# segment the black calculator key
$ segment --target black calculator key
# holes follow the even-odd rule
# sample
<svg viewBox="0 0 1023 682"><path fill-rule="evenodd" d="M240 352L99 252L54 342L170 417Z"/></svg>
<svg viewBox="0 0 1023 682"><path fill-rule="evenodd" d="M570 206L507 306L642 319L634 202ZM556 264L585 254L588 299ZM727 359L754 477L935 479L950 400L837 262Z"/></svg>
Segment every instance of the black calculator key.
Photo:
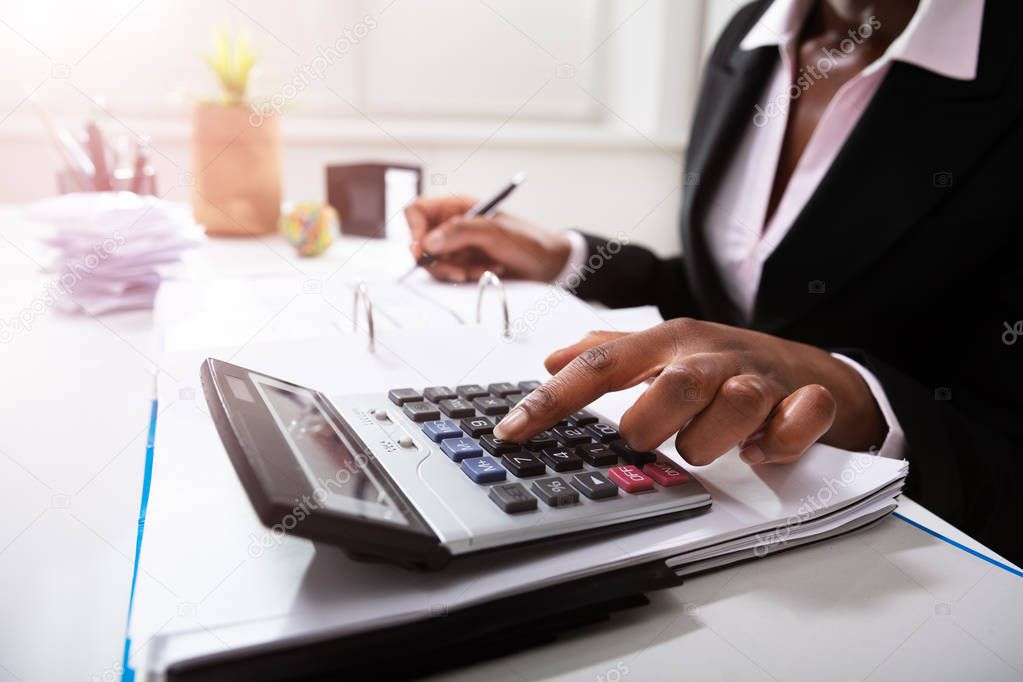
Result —
<svg viewBox="0 0 1023 682"><path fill-rule="evenodd" d="M599 423L595 423L585 427L592 437L600 442L607 443L620 439L619 433L617 429L609 424Z"/></svg>
<svg viewBox="0 0 1023 682"><path fill-rule="evenodd" d="M585 410L581 410L568 416L570 423L576 426L584 426L596 423L599 421L594 415Z"/></svg>
<svg viewBox="0 0 1023 682"><path fill-rule="evenodd" d="M457 395L462 398L468 400L488 395L488 391L482 386L475 384L468 385L461 385L456 388Z"/></svg>
<svg viewBox="0 0 1023 682"><path fill-rule="evenodd" d="M523 449L506 453L501 460L504 467L517 477L526 477L540 475L546 473L546 465L535 454Z"/></svg>
<svg viewBox="0 0 1023 682"><path fill-rule="evenodd" d="M521 445L495 437L492 433L481 436L479 440L481 445L485 450L494 455L500 455L520 449Z"/></svg>
<svg viewBox="0 0 1023 682"><path fill-rule="evenodd" d="M540 454L540 458L549 466L554 470L560 472L577 470L582 468L583 464L583 460L569 448L550 448L543 450Z"/></svg>
<svg viewBox="0 0 1023 682"><path fill-rule="evenodd" d="M474 417L461 420L460 425L463 431L474 438L480 438L480 437L493 432L495 425L491 419L484 417Z"/></svg>
<svg viewBox="0 0 1023 682"><path fill-rule="evenodd" d="M580 445L575 448L576 453L584 460L588 463L594 466L610 466L618 464L618 454L606 444L600 443L586 443Z"/></svg>
<svg viewBox="0 0 1023 682"><path fill-rule="evenodd" d="M504 398L513 406L520 402L524 398L524 394L518 392L505 395Z"/></svg>
<svg viewBox="0 0 1023 682"><path fill-rule="evenodd" d="M509 394L519 392L517 385L506 382L501 382L499 383L493 383L488 386L489 393L494 396L503 398Z"/></svg>
<svg viewBox="0 0 1023 682"><path fill-rule="evenodd" d="M537 509L537 499L532 495L519 483L508 483L491 486L487 497L495 502L504 512L513 513Z"/></svg>
<svg viewBox="0 0 1023 682"><path fill-rule="evenodd" d="M636 451L623 440L618 440L610 443L610 447L629 465L642 468L645 464L656 462L657 458L656 453Z"/></svg>
<svg viewBox="0 0 1023 682"><path fill-rule="evenodd" d="M453 418L474 417L476 412L472 404L464 399L454 398L441 400L438 404L441 411L449 417Z"/></svg>
<svg viewBox="0 0 1023 682"><path fill-rule="evenodd" d="M567 426L563 427L556 427L552 430L555 435L563 444L571 446L583 443L587 443L591 440L590 436L584 429L573 426Z"/></svg>
<svg viewBox="0 0 1023 682"><path fill-rule="evenodd" d="M417 402L408 402L404 404L403 410L406 415L415 422L420 422L431 421L440 419L440 413L438 409L428 402L419 401Z"/></svg>
<svg viewBox="0 0 1023 682"><path fill-rule="evenodd" d="M578 493L569 486L564 479L557 477L551 477L549 478L539 479L533 482L531 490L547 504L552 507L557 507L571 505L577 503L579 499Z"/></svg>
<svg viewBox="0 0 1023 682"><path fill-rule="evenodd" d="M388 393L388 398L395 404L403 407L406 403L420 401L423 399L422 395L412 388L400 388L396 389L391 389Z"/></svg>
<svg viewBox="0 0 1023 682"><path fill-rule="evenodd" d="M540 387L541 382L537 381L522 381L517 384L519 390L524 393L528 393L533 391Z"/></svg>
<svg viewBox="0 0 1023 682"><path fill-rule="evenodd" d="M485 415L493 416L506 414L510 408L510 404L504 398L490 396L475 398L472 403L478 411Z"/></svg>
<svg viewBox="0 0 1023 682"><path fill-rule="evenodd" d="M549 448L553 448L557 446L557 441L554 434L550 431L542 431L526 441L523 445L528 449L534 451L543 450Z"/></svg>
<svg viewBox="0 0 1023 682"><path fill-rule="evenodd" d="M587 497L591 499L600 499L613 497L618 495L619 488L602 474L598 472L587 471L573 476L571 480L572 486L581 492Z"/></svg>
<svg viewBox="0 0 1023 682"><path fill-rule="evenodd" d="M424 397L428 400L436 403L443 400L451 399L457 397L456 392L449 387L445 386L435 386L426 388L423 392Z"/></svg>

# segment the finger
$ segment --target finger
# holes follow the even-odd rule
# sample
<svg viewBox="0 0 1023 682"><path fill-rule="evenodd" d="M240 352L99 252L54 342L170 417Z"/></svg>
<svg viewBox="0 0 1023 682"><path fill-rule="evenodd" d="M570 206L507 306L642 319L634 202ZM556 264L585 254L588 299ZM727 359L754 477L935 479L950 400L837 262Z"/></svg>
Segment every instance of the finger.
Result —
<svg viewBox="0 0 1023 682"><path fill-rule="evenodd" d="M837 411L836 401L830 391L821 385L814 384L802 387L781 401L761 431L741 444L740 456L749 464L772 463L786 463L796 460L831 428Z"/></svg>
<svg viewBox="0 0 1023 682"><path fill-rule="evenodd" d="M472 197L460 196L447 196L443 197L420 197L407 206L404 211L411 235L413 256L418 259L423 253L422 241L428 231L438 226L453 216L462 214L474 205L475 201Z"/></svg>
<svg viewBox="0 0 1023 682"><path fill-rule="evenodd" d="M507 250L509 243L507 232L501 223L491 218L483 217L455 217L427 233L422 241L423 248L430 253L436 255L447 254L470 248L477 248L495 260L501 260L502 252Z"/></svg>
<svg viewBox="0 0 1023 682"><path fill-rule="evenodd" d="M634 334L591 347L581 353L544 384L526 396L497 426L494 433L501 439L520 442L553 425L569 414L582 408L607 392L633 386L659 370L670 358L673 346L661 326Z"/></svg>
<svg viewBox="0 0 1023 682"><path fill-rule="evenodd" d="M544 362L545 367L550 374L555 374L583 351L596 345L628 335L624 332L604 331L591 331L579 341L567 347L556 350L547 357Z"/></svg>
<svg viewBox="0 0 1023 682"><path fill-rule="evenodd" d="M736 372L729 355L718 353L696 353L671 361L653 380L651 384L622 417L620 427L622 436L634 449L645 451L655 448L682 428L711 402L724 381ZM752 430L742 435L749 435Z"/></svg>
<svg viewBox="0 0 1023 682"><path fill-rule="evenodd" d="M744 374L730 377L722 383L708 406L683 428L676 438L676 449L687 462L696 465L707 465L759 430L770 416L772 411L785 396L784 387L760 375Z"/></svg>
<svg viewBox="0 0 1023 682"><path fill-rule="evenodd" d="M426 267L427 271L436 279L447 282L462 283L469 281L470 277L467 267L459 264L442 261L435 261Z"/></svg>

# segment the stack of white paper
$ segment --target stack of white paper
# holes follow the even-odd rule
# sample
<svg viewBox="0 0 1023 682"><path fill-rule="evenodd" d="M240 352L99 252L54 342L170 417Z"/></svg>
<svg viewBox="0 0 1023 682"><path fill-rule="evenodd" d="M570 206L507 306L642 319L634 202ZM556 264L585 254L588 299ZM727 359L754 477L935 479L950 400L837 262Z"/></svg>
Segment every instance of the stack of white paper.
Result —
<svg viewBox="0 0 1023 682"><path fill-rule="evenodd" d="M81 312L92 315L111 311L152 307L160 283L174 271L184 252L200 243L203 231L193 222L189 207L150 196L141 196L126 192L68 194L36 203L24 209L26 219L47 225L51 230L41 241L56 250L45 271L53 275L54 306L65 312Z"/></svg>

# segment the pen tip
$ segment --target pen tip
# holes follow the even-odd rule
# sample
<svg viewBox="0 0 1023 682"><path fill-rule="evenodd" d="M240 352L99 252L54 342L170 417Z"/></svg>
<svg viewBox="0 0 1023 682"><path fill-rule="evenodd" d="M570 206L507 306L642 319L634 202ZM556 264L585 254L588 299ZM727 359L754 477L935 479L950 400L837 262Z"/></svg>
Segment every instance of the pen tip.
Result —
<svg viewBox="0 0 1023 682"><path fill-rule="evenodd" d="M521 171L512 176L511 183L514 185L518 185L524 182L526 178L526 173Z"/></svg>

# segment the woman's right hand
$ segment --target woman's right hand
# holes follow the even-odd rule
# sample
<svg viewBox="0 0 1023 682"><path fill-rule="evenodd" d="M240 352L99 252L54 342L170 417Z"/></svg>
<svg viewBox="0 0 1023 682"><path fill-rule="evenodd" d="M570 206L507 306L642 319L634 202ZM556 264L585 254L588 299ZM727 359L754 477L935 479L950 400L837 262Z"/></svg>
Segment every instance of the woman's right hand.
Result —
<svg viewBox="0 0 1023 682"><path fill-rule="evenodd" d="M439 259L427 268L435 278L446 281L463 282L478 279L486 269L511 278L550 282L557 276L569 258L571 247L568 236L547 230L519 218L500 212L494 217L465 217L464 213L476 203L475 198L463 196L419 198L404 210L412 234L411 253L416 260L426 253Z"/></svg>

